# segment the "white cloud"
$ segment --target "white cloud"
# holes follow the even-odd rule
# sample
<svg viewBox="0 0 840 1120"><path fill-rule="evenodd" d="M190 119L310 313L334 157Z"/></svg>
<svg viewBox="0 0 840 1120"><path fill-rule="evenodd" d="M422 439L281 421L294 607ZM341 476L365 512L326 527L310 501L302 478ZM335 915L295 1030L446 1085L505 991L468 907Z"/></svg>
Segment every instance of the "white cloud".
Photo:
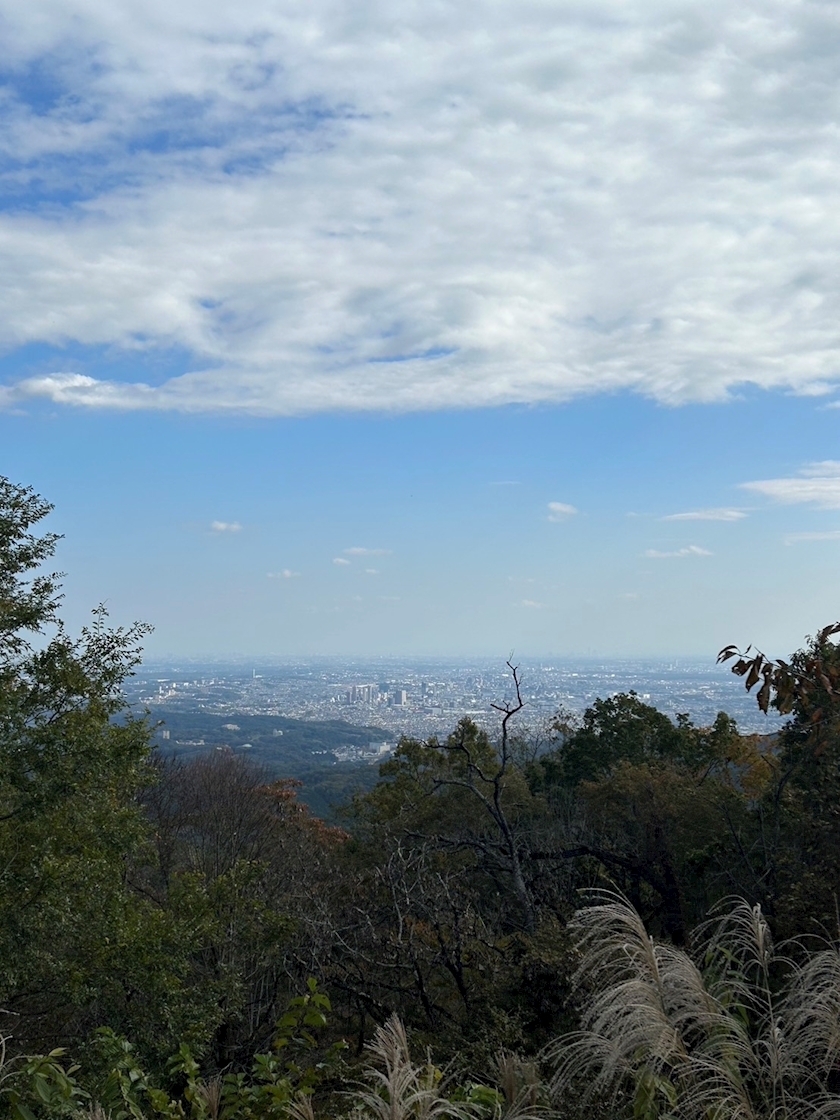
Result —
<svg viewBox="0 0 840 1120"><path fill-rule="evenodd" d="M802 542L840 540L840 530L827 530L829 531L801 532L787 534L784 539L785 545L790 545Z"/></svg>
<svg viewBox="0 0 840 1120"><path fill-rule="evenodd" d="M337 557L332 559L332 563L337 566L349 566L351 562L343 557Z"/></svg>
<svg viewBox="0 0 840 1120"><path fill-rule="evenodd" d="M213 520L210 525L210 531L214 533L239 533L242 529L242 525L238 522L227 522L219 520Z"/></svg>
<svg viewBox="0 0 840 1120"><path fill-rule="evenodd" d="M300 573L287 568L277 572L271 572L267 573L267 577L271 579L282 579L286 580L300 577Z"/></svg>
<svg viewBox="0 0 840 1120"><path fill-rule="evenodd" d="M367 568L364 573L372 576L376 576L380 574L378 569L372 568Z"/></svg>
<svg viewBox="0 0 840 1120"><path fill-rule="evenodd" d="M812 504L824 509L840 509L840 461L829 460L808 464L801 468L797 476L748 482L741 484L742 488L765 496L785 504Z"/></svg>
<svg viewBox="0 0 840 1120"><path fill-rule="evenodd" d="M549 502L547 507L549 511L548 518L549 521L557 522L564 521L578 513L577 507L561 502Z"/></svg>
<svg viewBox="0 0 840 1120"><path fill-rule="evenodd" d="M343 550L345 555L356 556L376 556L391 555L391 550L379 548L351 547Z"/></svg>
<svg viewBox="0 0 840 1120"><path fill-rule="evenodd" d="M481 9L480 33L473 8L455 4L390 7L377 0L311 0L305 5L270 5L257 1L115 5L98 0L3 3L4 97L0 124L1 192L13 209L1 214L0 347L40 343L117 348L125 381L62 365L0 388L7 409L37 398L77 407L292 414L328 409L401 411L565 400L581 394L631 390L667 403L720 400L742 384L817 394L838 388L840 209L837 205L836 96L837 26L833 5L785 0L687 4L680 0L591 0L589 4L503 0ZM23 76L42 69L59 93L52 104L31 105ZM162 380L145 356L157 350L188 354L182 375Z"/></svg>
<svg viewBox="0 0 840 1120"><path fill-rule="evenodd" d="M545 604L534 600L526 599L522 599L518 605L524 608L531 609L545 609Z"/></svg>
<svg viewBox="0 0 840 1120"><path fill-rule="evenodd" d="M734 522L744 519L747 515L744 511L732 508L713 508L701 510L691 511L664 516L661 520L666 521L703 521Z"/></svg>
<svg viewBox="0 0 840 1120"><path fill-rule="evenodd" d="M682 558L696 556L708 557L714 554L710 551L695 545L691 545L672 551L662 551L654 549L649 549L645 551L643 555L647 558L663 559L670 558Z"/></svg>

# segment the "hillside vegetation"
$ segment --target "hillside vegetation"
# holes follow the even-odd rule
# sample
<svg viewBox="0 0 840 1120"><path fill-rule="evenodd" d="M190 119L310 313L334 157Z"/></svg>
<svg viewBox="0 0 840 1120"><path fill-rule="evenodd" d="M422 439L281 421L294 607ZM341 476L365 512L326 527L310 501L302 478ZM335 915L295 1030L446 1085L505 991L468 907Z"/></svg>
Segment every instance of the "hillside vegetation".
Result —
<svg viewBox="0 0 840 1120"><path fill-rule="evenodd" d="M270 779L294 777L305 789L305 802L313 814L325 818L333 818L337 807L358 791L368 791L377 781L377 768L357 762L338 761L334 753L363 752L373 743L378 746L386 735L382 728L354 725L342 720L303 720L282 716L244 713L226 714L203 712L194 708L179 711L169 705L160 709L150 706L146 720L153 730L151 745L162 758L173 758L185 762L198 760L218 751L244 756Z"/></svg>
<svg viewBox="0 0 840 1120"><path fill-rule="evenodd" d="M24 1120L62 1116L274 1120L353 1115L393 1120L438 1117L795 1117L840 1114L840 959L836 908L840 880L840 657L831 626L786 662L724 650L762 705L774 704L790 718L777 739L744 736L723 712L709 728L667 718L631 692L596 701L578 721L557 717L549 741L536 744L516 732L522 704L516 667L494 738L463 719L444 742L403 740L370 789L356 794L336 828L299 802L296 783L261 766L256 741L283 723L240 725L253 750L213 750L173 757L154 751L154 724L127 711L122 686L138 662L145 627L111 628L102 608L77 639L60 624L58 578L45 574L56 540L39 528L50 507L31 491L0 478L0 1036L0 1112Z"/></svg>

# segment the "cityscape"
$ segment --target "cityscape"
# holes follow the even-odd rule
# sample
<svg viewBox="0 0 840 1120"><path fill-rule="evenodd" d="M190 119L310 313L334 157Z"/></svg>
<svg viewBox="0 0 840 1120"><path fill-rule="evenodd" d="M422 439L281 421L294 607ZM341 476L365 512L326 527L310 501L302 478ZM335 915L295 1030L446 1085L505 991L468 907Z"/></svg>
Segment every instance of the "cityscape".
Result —
<svg viewBox="0 0 840 1120"><path fill-rule="evenodd" d="M500 708L514 699L514 683L510 665L497 660L414 659L326 659L219 662L205 661L147 662L129 683L128 696L133 708L148 708L164 720L167 712L199 711L217 715L281 716L297 720L334 721L382 731L377 740L394 743L403 735L418 738L445 737L462 717L468 717L492 734L501 722ZM523 661L517 664L524 706L515 724L520 733L537 735L559 713L578 717L593 700L632 690L644 701L673 717L686 712L697 725L710 724L720 710L728 712L744 732L773 733L781 723L777 714L763 715L742 684L725 666L693 660L670 661L630 660ZM380 756L382 742L371 742L370 754Z"/></svg>

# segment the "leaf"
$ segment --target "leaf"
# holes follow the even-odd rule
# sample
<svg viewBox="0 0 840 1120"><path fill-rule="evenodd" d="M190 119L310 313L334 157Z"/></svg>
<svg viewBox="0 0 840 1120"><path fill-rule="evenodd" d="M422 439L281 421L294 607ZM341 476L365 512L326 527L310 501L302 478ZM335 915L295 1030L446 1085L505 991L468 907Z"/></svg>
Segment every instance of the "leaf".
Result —
<svg viewBox="0 0 840 1120"><path fill-rule="evenodd" d="M36 1094L44 1104L49 1104L52 1099L52 1095L49 1084L42 1076L36 1074L33 1080L33 1087Z"/></svg>
<svg viewBox="0 0 840 1120"><path fill-rule="evenodd" d="M771 695L771 679L766 677L756 696L757 703L760 710L766 714L768 711Z"/></svg>

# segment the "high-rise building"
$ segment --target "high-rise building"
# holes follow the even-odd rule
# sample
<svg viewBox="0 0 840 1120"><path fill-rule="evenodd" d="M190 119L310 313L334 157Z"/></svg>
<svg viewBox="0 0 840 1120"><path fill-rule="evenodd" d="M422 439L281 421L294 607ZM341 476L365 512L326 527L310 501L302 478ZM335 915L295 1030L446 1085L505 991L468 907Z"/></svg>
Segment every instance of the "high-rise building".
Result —
<svg viewBox="0 0 840 1120"><path fill-rule="evenodd" d="M345 696L347 704L366 703L372 703L379 699L379 692L378 687L374 684L362 684L360 685L352 685L346 691Z"/></svg>

